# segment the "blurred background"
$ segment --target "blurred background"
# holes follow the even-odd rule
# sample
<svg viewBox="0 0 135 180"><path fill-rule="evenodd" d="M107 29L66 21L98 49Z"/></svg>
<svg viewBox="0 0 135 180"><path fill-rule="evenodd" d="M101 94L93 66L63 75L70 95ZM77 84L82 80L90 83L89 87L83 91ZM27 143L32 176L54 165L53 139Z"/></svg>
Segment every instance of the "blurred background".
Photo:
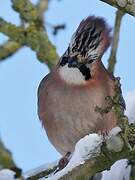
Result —
<svg viewBox="0 0 135 180"><path fill-rule="evenodd" d="M25 171L39 166L43 164L57 160L60 156L50 143L41 125L37 115L37 89L39 84L42 79L49 71L46 65L42 64L37 60L35 52L26 47L24 47L16 53L16 54L0 63L0 133L0 137L3 141L6 147L13 153L13 157L17 165ZM105 18L110 26L114 26L115 15L116 9L98 0L91 1L89 0L50 0L49 7L45 14L46 28L50 39L56 47L57 51L60 56L63 54L67 47L71 37L81 20L89 15L101 16ZM117 59L117 63L115 71L115 75L121 77L122 88L124 96L124 98L128 92L134 92L135 86L135 61L134 57L135 47L134 42L135 44L135 21L133 17L129 15L125 15L122 21ZM20 24L19 14L12 10L10 0L5 0L0 2L0 16L9 22L18 25ZM56 36L53 35L52 29L50 24L62 24L66 24L66 30L60 30ZM107 65L107 61L110 53L109 49L103 58L104 65ZM9 38L0 33L0 45ZM37 0L32 0L33 3L37 3Z"/></svg>

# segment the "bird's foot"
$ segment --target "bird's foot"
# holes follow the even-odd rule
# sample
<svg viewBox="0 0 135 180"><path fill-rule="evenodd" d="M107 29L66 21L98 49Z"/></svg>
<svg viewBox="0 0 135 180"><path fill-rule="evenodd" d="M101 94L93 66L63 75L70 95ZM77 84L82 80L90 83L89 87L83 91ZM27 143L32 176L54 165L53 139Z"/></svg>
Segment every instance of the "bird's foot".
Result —
<svg viewBox="0 0 135 180"><path fill-rule="evenodd" d="M61 169L65 168L69 161L71 157L71 153L70 152L66 152L68 153L60 159L58 163L58 166L59 170L63 170Z"/></svg>

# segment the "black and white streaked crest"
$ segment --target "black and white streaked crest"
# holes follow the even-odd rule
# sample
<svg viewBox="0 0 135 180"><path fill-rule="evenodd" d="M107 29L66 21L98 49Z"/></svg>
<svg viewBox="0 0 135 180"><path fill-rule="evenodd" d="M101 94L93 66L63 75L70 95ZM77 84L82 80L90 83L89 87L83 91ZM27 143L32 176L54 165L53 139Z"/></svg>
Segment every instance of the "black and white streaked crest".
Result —
<svg viewBox="0 0 135 180"><path fill-rule="evenodd" d="M81 22L75 33L73 35L71 41L69 45L69 49L68 50L70 57L79 56L82 58L86 59L93 60L97 59L102 56L104 52L108 47L110 44L111 39L110 34L111 29L109 28L104 19L97 17L93 16L89 16Z"/></svg>

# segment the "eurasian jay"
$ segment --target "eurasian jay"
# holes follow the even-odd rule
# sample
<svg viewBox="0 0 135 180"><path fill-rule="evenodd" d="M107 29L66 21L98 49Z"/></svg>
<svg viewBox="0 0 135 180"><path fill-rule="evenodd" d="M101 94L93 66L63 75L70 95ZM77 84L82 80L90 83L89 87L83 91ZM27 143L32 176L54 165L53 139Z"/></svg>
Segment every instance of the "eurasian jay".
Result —
<svg viewBox="0 0 135 180"><path fill-rule="evenodd" d="M64 155L68 152L73 152L77 141L86 135L90 133L96 133L104 131L108 131L117 125L117 118L113 111L108 112L103 115L95 111L96 106L103 108L107 106L105 99L108 96L113 97L115 92L115 79L113 75L109 73L102 63L101 59L104 53L107 49L111 42L110 29L104 19L97 17L93 16L89 16L81 22L75 33L74 33L67 49L63 56L61 57L59 62L54 68L41 82L38 91L38 111L39 117L46 131L48 137L51 142L60 154Z"/></svg>

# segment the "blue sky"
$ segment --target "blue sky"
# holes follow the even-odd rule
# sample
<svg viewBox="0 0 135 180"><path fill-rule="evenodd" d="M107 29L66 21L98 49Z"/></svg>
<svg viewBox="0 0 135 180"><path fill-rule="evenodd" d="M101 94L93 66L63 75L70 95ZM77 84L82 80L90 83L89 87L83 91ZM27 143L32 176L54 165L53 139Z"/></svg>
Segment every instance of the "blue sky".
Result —
<svg viewBox="0 0 135 180"><path fill-rule="evenodd" d="M0 102L0 136L3 140L5 144L12 152L17 165L25 171L46 163L51 162L59 158L60 156L49 142L37 116L37 89L40 81L49 71L46 66L38 61L34 52L25 46L16 54L10 58L0 63ZM62 0L60 1L52 0L49 6L49 8L45 16L46 17L46 21L53 24L66 23L67 27L65 31L60 31L57 37L52 36L51 29L47 27L48 34L52 42L56 45L59 56L63 53L67 47L73 33L82 19L89 15L103 16L112 28L114 24L115 14L116 9L97 0L73 0ZM135 62L134 58L135 46L134 44L135 40L134 31L135 33L135 19L129 15L125 15L122 22L119 47L117 58L118 61L115 73L116 75L121 77L122 88L124 94L135 89L135 83L134 79L135 75ZM11 0L1 1L0 12L0 16L12 23L19 25L19 15L11 9ZM109 53L109 51L103 56L103 61L106 66ZM0 43L4 42L8 38L0 33Z"/></svg>

